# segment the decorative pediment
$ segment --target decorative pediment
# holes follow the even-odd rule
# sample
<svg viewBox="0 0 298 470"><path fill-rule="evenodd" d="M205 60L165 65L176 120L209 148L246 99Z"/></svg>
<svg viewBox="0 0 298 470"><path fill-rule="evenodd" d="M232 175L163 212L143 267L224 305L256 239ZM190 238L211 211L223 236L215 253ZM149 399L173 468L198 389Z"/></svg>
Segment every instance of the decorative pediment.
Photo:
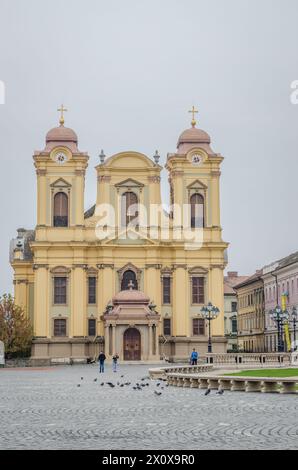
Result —
<svg viewBox="0 0 298 470"><path fill-rule="evenodd" d="M161 275L164 276L171 276L173 273L173 268L166 266L162 268L161 271Z"/></svg>
<svg viewBox="0 0 298 470"><path fill-rule="evenodd" d="M141 188L145 185L133 179L129 178L125 180L116 184L115 183L115 187L120 188L118 187L133 188Z"/></svg>
<svg viewBox="0 0 298 470"><path fill-rule="evenodd" d="M127 228L129 229L124 228L118 235L117 237L109 238L102 240L102 245L115 244L130 244L157 245L158 243L156 239L156 241L149 238L145 235L141 229L137 230L132 228Z"/></svg>
<svg viewBox="0 0 298 470"><path fill-rule="evenodd" d="M194 275L198 274L202 274L204 275L208 274L208 269L205 268L201 266L196 266L188 269L189 274Z"/></svg>
<svg viewBox="0 0 298 470"><path fill-rule="evenodd" d="M141 274L141 269L137 268L134 264L129 262L130 263L128 263L118 270L117 269L118 275L122 277L124 272L128 270L129 270L133 271L136 275L137 276Z"/></svg>
<svg viewBox="0 0 298 470"><path fill-rule="evenodd" d="M53 268L49 271L53 274L58 275L65 275L70 273L71 271L72 270L63 266L58 266Z"/></svg>
<svg viewBox="0 0 298 470"><path fill-rule="evenodd" d="M70 188L71 186L71 184L70 184L65 180L63 178L59 178L59 179L55 181L55 182L50 185L51 187L58 188Z"/></svg>
<svg viewBox="0 0 298 470"><path fill-rule="evenodd" d="M97 277L98 275L98 269L97 269L93 267L88 267L86 270L87 276L93 277Z"/></svg>
<svg viewBox="0 0 298 470"><path fill-rule="evenodd" d="M188 190L192 189L205 190L207 189L207 186L199 180L197 179L187 186L187 187Z"/></svg>

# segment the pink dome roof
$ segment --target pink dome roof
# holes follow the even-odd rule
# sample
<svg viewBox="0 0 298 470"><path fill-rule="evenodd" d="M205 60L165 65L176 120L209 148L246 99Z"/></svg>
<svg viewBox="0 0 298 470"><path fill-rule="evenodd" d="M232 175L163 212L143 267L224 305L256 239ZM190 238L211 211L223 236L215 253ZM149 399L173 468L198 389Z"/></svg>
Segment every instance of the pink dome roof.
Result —
<svg viewBox="0 0 298 470"><path fill-rule="evenodd" d="M192 127L182 132L178 140L177 147L182 144L186 143L187 144L198 144L196 143L203 144L210 144L211 140L209 135L204 131L195 127Z"/></svg>
<svg viewBox="0 0 298 470"><path fill-rule="evenodd" d="M127 303L125 302L134 303L149 303L150 300L148 296L146 296L143 292L136 290L130 289L132 290L125 290L121 291L115 295L112 299L113 303Z"/></svg>
<svg viewBox="0 0 298 470"><path fill-rule="evenodd" d="M76 144L78 143L78 138L76 134L72 129L63 126L63 125L59 125L61 126L52 129L47 133L46 138L46 143L51 142L72 142Z"/></svg>

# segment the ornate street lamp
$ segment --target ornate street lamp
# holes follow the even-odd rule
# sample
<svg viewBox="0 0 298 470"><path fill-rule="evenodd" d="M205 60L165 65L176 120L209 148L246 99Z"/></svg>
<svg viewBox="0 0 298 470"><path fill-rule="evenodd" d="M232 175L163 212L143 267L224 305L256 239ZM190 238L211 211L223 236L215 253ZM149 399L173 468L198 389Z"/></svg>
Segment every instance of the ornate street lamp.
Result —
<svg viewBox="0 0 298 470"><path fill-rule="evenodd" d="M278 352L282 352L284 351L283 332L283 326L285 322L289 320L289 314L287 310L283 310L277 305L274 310L272 310L269 312L272 318L275 322L277 324L278 338Z"/></svg>
<svg viewBox="0 0 298 470"><path fill-rule="evenodd" d="M294 351L298 350L297 349L296 340L296 326L298 318L298 314L297 309L294 305L291 312L291 315L289 321L290 322L293 324L294 336Z"/></svg>
<svg viewBox="0 0 298 470"><path fill-rule="evenodd" d="M211 322L212 320L217 318L220 312L218 308L214 306L210 301L207 305L202 307L201 312L202 315L204 319L208 321L208 353L212 352L211 331Z"/></svg>

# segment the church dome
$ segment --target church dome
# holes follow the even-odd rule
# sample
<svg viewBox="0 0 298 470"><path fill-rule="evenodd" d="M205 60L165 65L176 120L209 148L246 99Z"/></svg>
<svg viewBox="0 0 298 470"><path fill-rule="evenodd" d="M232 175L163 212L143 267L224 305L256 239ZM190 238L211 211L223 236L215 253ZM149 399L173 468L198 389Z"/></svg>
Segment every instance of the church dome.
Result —
<svg viewBox="0 0 298 470"><path fill-rule="evenodd" d="M78 138L76 134L72 129L65 127L62 124L58 127L56 127L52 129L47 133L46 138L46 143L53 142L72 142L76 144L78 143Z"/></svg>
<svg viewBox="0 0 298 470"><path fill-rule="evenodd" d="M178 147L182 144L210 144L211 140L209 135L204 131L195 127L192 127L182 132L178 140L177 147Z"/></svg>
<svg viewBox="0 0 298 470"><path fill-rule="evenodd" d="M125 290L121 291L114 296L112 300L114 304L115 303L117 304L124 303L146 303L144 304L149 303L150 300L148 296L143 293L144 292L137 290L131 289L129 290Z"/></svg>

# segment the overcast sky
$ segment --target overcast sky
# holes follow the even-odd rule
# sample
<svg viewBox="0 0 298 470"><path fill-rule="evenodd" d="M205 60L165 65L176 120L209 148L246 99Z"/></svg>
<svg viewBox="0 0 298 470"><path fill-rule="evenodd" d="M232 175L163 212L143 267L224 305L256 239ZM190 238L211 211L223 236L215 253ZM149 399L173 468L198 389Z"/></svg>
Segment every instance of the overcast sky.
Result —
<svg viewBox="0 0 298 470"><path fill-rule="evenodd" d="M167 152L175 151L178 135L189 126L190 118L187 112L193 104L199 108L199 126L211 135L213 149L224 156L221 181L221 210L224 241L230 242L228 268L248 275L263 265L297 250L297 233L298 107L290 103L291 81L298 79L298 0L54 0L0 0L0 79L6 84L6 103L0 106L0 195L1 219L0 242L0 293L12 290L12 274L8 261L9 242L18 227L34 228L36 221L36 178L32 157L34 149L43 149L46 131L58 124L57 106L64 103L67 108L66 124L78 133L80 150L87 150L90 155L85 202L86 209L95 202L96 188L95 167L101 147L108 155L125 150L136 150L152 156L157 148L164 164ZM163 172L163 195L167 203L168 192L166 173Z"/></svg>

